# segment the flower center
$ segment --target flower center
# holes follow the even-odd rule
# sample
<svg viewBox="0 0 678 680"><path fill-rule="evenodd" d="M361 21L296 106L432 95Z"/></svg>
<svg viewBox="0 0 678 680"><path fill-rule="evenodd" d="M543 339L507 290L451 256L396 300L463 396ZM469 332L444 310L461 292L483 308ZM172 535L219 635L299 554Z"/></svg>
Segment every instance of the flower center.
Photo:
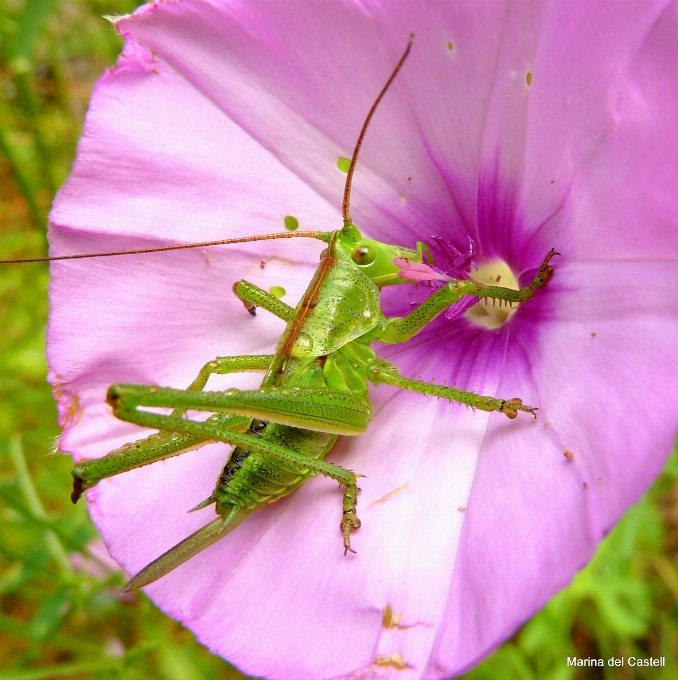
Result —
<svg viewBox="0 0 678 680"><path fill-rule="evenodd" d="M502 326L515 312L520 304L491 298L481 298L478 303L469 308L465 315L468 320L482 327L490 329L496 329ZM483 283L497 285L515 290L519 289L518 281L509 267L503 260L494 260L478 266L478 269L469 273L470 278Z"/></svg>

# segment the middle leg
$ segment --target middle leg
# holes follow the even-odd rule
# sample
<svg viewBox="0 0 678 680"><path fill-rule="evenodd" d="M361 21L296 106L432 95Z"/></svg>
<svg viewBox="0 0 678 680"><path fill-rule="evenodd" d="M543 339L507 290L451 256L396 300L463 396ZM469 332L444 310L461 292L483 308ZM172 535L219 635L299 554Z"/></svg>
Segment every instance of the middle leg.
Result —
<svg viewBox="0 0 678 680"><path fill-rule="evenodd" d="M535 408L523 404L521 398L514 398L506 400L481 395L456 388L406 378L401 376L396 366L383 360L377 360L368 369L369 380L375 384L386 384L422 394L459 402L484 411L497 411L505 414L511 419L516 418L518 411L528 412L536 419Z"/></svg>

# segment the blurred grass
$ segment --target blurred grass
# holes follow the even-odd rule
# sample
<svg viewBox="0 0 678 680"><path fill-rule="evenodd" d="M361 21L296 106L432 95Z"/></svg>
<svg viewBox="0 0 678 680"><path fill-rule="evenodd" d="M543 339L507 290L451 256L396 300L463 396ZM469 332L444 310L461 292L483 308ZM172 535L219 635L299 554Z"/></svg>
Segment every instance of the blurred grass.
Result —
<svg viewBox="0 0 678 680"><path fill-rule="evenodd" d="M45 377L44 343L47 308L48 266L4 267L0 273L0 647L0 680L154 678L185 680L243 678L235 670L194 641L193 635L155 609L143 595L119 595L124 579L120 572L87 551L96 535L83 506L69 504L70 460L50 453L57 433L55 408ZM602 543L593 562L507 643L467 675L468 679L560 680L597 678L670 680L678 676L678 455L673 454L661 478ZM68 174L93 82L120 52L121 40L101 14L123 14L135 8L132 0L0 0L0 255L4 258L38 255L45 250L45 220L54 192ZM664 668L573 668L566 665L567 657L666 656Z"/></svg>

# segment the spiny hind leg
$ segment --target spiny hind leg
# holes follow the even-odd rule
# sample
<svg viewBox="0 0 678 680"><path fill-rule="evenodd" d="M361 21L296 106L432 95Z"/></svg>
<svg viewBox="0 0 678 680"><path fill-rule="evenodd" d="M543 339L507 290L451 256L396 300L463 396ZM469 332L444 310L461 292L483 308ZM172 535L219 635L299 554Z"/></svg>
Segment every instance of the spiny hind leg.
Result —
<svg viewBox="0 0 678 680"><path fill-rule="evenodd" d="M266 387L255 390L228 389L223 391L207 392L129 384L116 384L109 388L108 401L117 417L127 421L129 413L146 413L136 410L140 407L156 407L175 408L174 416L187 410L236 413L274 423L321 432L351 436L361 434L366 430L372 415L370 403L363 397L355 395L347 391L316 388L288 388ZM175 431L174 427L166 426L159 429Z"/></svg>
<svg viewBox="0 0 678 680"><path fill-rule="evenodd" d="M518 411L523 411L531 414L536 419L535 408L523 404L521 399L515 398L506 400L494 398L455 388L406 378L401 376L396 366L386 361L377 360L368 369L369 380L375 384L386 384L422 394L459 402L484 411L497 411L503 413L512 419L516 418Z"/></svg>
<svg viewBox="0 0 678 680"><path fill-rule="evenodd" d="M86 489L93 487L102 479L109 477L190 451L211 442L203 437L176 433L162 429L159 433L152 435L148 438L129 443L101 458L80 462L72 469L73 483L72 502L76 503ZM209 362L202 367L197 378L186 388L190 392L200 392L212 374L225 374L236 372L267 370L273 358L273 355L244 355L232 357L221 357ZM221 428L244 431L249 424L250 418L221 413L210 417L210 422ZM175 408L171 415L178 417L184 417L187 408ZM151 391L159 388L147 387Z"/></svg>
<svg viewBox="0 0 678 680"><path fill-rule="evenodd" d="M346 487L343 502L343 516L341 527L344 538L345 552L352 551L350 545L350 531L359 528L360 522L356 514L357 496L359 492L356 481L361 475L341 467L310 457L255 436L247 432L238 432L233 429L222 428L210 419L200 422L176 416L153 413L136 409L140 405L135 392L125 394L127 388L132 386L119 385L110 388L108 399L117 417L123 420L147 427L199 437L204 440L220 441L282 461L291 466L298 468L300 474L322 474L335 480Z"/></svg>
<svg viewBox="0 0 678 680"><path fill-rule="evenodd" d="M144 439L126 444L102 457L81 462L72 467L73 485L71 500L76 504L83 492L94 486L102 479L110 477L191 451L215 441L206 437L165 431L161 431ZM209 421L220 428L244 431L248 428L251 418L221 413L210 416Z"/></svg>
<svg viewBox="0 0 678 680"><path fill-rule="evenodd" d="M260 307L268 311L283 320L288 322L294 318L294 309L273 295L254 285L244 280L241 280L233 285L233 292L243 303L248 312L255 317L256 313L256 308Z"/></svg>

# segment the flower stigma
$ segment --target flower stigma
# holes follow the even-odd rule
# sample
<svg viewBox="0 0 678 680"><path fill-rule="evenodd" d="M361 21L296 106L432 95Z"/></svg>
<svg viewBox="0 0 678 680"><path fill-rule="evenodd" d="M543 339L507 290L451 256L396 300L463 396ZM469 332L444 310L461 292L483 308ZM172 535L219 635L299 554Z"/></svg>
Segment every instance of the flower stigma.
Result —
<svg viewBox="0 0 678 680"><path fill-rule="evenodd" d="M504 325L518 309L519 303L499 300L492 298L482 298L465 312L465 316L468 320L475 324L488 329L497 329ZM498 259L479 265L477 269L469 272L469 277L479 282L494 285L498 285L519 291L520 286L514 274L508 265L502 260Z"/></svg>

